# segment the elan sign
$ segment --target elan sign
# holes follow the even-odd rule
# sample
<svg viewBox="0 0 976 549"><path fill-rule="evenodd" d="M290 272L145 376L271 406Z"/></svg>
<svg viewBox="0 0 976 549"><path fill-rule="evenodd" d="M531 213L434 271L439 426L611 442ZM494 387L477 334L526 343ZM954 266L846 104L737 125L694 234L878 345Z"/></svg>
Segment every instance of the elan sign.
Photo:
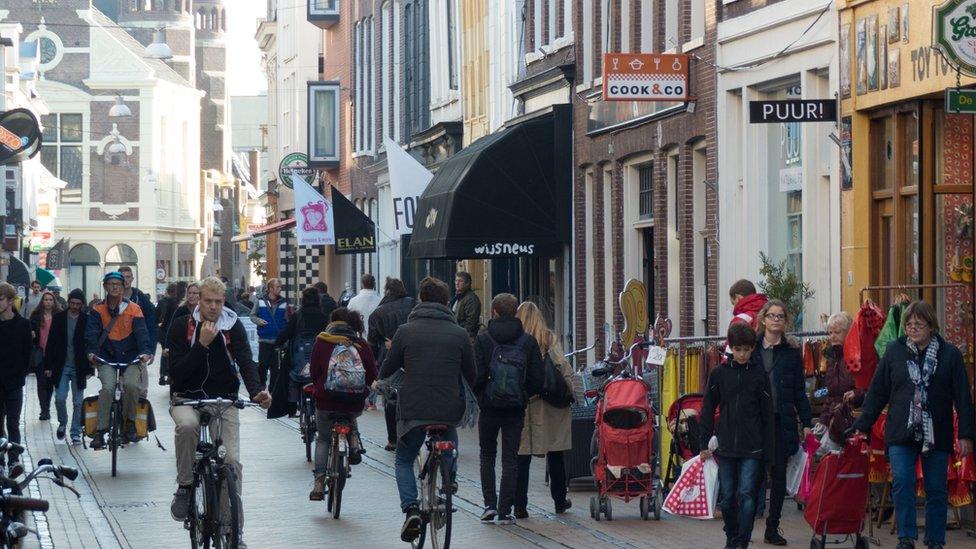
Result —
<svg viewBox="0 0 976 549"><path fill-rule="evenodd" d="M802 122L835 122L837 118L837 105L836 100L772 100L768 101L750 101L750 123L779 123Z"/></svg>
<svg viewBox="0 0 976 549"><path fill-rule="evenodd" d="M976 0L949 0L933 8L933 43L940 49L953 65L957 66L963 73L972 76L976 76Z"/></svg>
<svg viewBox="0 0 976 549"><path fill-rule="evenodd" d="M606 53L603 62L603 99L608 101L688 101L688 83L689 77L688 56L679 54L656 54Z"/></svg>

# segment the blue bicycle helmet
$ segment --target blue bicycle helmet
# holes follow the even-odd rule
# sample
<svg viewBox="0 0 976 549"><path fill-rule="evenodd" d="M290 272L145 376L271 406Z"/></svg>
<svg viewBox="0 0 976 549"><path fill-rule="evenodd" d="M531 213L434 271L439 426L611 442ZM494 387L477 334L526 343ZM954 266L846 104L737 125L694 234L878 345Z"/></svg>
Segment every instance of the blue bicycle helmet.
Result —
<svg viewBox="0 0 976 549"><path fill-rule="evenodd" d="M103 280L103 284L108 282L111 280L117 280L120 282L124 282L124 278L122 274L118 271L114 271L108 273L104 275Z"/></svg>

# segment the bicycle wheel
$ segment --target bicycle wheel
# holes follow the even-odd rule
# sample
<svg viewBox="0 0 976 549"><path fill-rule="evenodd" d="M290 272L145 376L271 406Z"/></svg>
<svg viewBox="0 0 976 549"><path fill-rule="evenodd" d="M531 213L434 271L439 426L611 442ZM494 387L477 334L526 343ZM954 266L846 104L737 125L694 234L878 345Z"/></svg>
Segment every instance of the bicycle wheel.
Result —
<svg viewBox="0 0 976 549"><path fill-rule="evenodd" d="M219 527L214 533L214 549L237 549L240 542L241 528L241 503L237 489L236 474L230 465L223 464L218 471L218 487L216 491L216 498L219 502Z"/></svg>
<svg viewBox="0 0 976 549"><path fill-rule="evenodd" d="M111 453L111 477L117 477L117 458L120 441L121 405L117 400L112 403L110 411L110 429L108 442Z"/></svg>
<svg viewBox="0 0 976 549"><path fill-rule="evenodd" d="M316 435L316 428L314 414L314 407L309 396L303 395L303 403L300 421L303 438L305 445L306 461L311 463L313 445Z"/></svg>
<svg viewBox="0 0 976 549"><path fill-rule="evenodd" d="M426 465L419 454L415 461L415 476L418 485L419 505L421 512L422 521L419 535L411 544L412 549L422 549L425 543L427 531L428 517L427 511L429 507L427 500L428 495L425 488L426 484L421 478Z"/></svg>
<svg viewBox="0 0 976 549"><path fill-rule="evenodd" d="M206 505L207 491L201 476L195 473L193 483L191 489L191 506L189 515L186 521L191 543L191 549L198 549L204 546L206 534Z"/></svg>
<svg viewBox="0 0 976 549"><path fill-rule="evenodd" d="M342 492L344 488L346 480L346 457L345 452L338 452L335 464L336 467L332 493L334 494L332 513L333 519L338 519L340 515L342 498Z"/></svg>
<svg viewBox="0 0 976 549"><path fill-rule="evenodd" d="M450 545L453 508L452 506L451 469L445 460L439 459L431 463L431 467L428 471L427 485L429 490L429 499L432 503L430 511L430 532L431 544L434 549L449 549Z"/></svg>

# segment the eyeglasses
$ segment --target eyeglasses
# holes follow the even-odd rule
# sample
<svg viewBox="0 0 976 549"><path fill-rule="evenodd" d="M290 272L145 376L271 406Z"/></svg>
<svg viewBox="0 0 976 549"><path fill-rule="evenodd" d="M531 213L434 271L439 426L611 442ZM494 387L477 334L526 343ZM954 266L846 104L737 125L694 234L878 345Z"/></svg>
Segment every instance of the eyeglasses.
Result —
<svg viewBox="0 0 976 549"><path fill-rule="evenodd" d="M785 320L786 316L785 314L781 313L766 313L765 318L772 320Z"/></svg>
<svg viewBox="0 0 976 549"><path fill-rule="evenodd" d="M106 281L105 286L111 288L117 288L122 286L122 284L118 282L107 282Z"/></svg>
<svg viewBox="0 0 976 549"><path fill-rule="evenodd" d="M929 324L922 322L907 322L904 329L912 331L921 330L929 328Z"/></svg>

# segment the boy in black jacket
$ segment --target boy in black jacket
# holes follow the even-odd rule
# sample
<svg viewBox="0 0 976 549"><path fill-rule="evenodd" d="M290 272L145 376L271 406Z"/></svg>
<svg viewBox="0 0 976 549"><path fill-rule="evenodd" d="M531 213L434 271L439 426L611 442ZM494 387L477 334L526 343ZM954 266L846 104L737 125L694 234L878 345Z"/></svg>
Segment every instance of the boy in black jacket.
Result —
<svg viewBox="0 0 976 549"><path fill-rule="evenodd" d="M709 377L701 414L701 459L711 458L709 444L714 428L714 414L717 406L721 412L717 431L718 445L714 453L718 456L720 493L719 504L722 511L726 536L726 549L735 549L749 547L756 508L757 483L764 472L763 465L772 453L773 437L773 406L769 380L764 371L750 360L756 341L756 334L748 324L736 323L729 327L727 341L732 350L732 360L716 368Z"/></svg>

